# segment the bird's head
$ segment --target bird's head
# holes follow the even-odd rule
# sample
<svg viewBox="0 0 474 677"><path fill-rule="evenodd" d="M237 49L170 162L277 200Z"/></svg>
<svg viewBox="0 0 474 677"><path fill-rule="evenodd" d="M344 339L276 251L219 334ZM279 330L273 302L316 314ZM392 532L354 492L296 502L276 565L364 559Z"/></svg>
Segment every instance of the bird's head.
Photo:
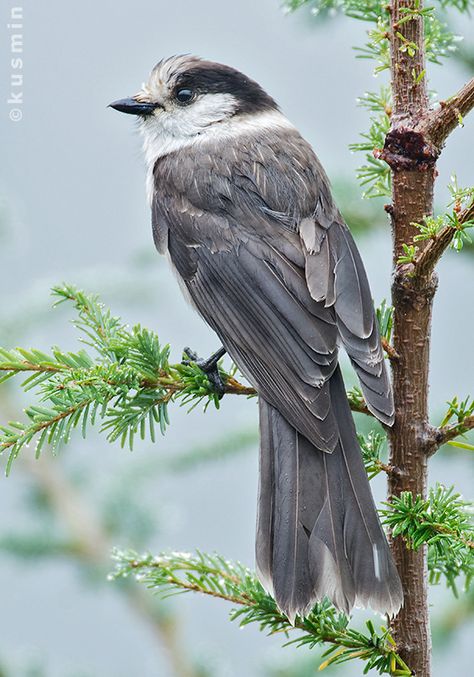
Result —
<svg viewBox="0 0 474 677"><path fill-rule="evenodd" d="M237 70L221 64L202 60L193 56L186 55L171 57L158 63L153 69L148 80L136 95L113 102L109 105L116 110L138 116L141 128L146 138L174 138L176 142L188 140L213 130L225 123L229 123L236 118L248 118L254 114L269 112L278 110L277 104L258 84Z"/></svg>

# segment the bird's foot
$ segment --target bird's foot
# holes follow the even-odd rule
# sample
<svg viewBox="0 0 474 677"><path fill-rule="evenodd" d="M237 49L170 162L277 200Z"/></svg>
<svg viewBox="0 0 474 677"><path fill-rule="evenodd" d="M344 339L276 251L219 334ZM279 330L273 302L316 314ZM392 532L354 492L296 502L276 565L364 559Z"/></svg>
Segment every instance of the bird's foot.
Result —
<svg viewBox="0 0 474 677"><path fill-rule="evenodd" d="M184 359L181 363L186 364L195 363L206 375L218 396L221 400L225 392L225 384L219 372L218 363L221 358L225 355L226 351L223 347L214 353L207 359L199 358L197 354L188 347L184 347L183 354L189 359Z"/></svg>

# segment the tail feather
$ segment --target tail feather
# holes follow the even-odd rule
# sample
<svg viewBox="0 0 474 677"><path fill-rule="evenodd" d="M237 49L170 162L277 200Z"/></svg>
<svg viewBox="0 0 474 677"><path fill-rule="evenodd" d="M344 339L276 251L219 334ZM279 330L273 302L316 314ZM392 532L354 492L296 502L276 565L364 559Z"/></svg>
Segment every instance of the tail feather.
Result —
<svg viewBox="0 0 474 677"><path fill-rule="evenodd" d="M273 437L273 423L272 419L273 409L260 399L260 428L261 450L259 464L259 491L257 503L256 550L256 566L258 577L269 594L274 594L272 577L273 541L273 516L275 485L274 458L273 450L275 445Z"/></svg>
<svg viewBox="0 0 474 677"><path fill-rule="evenodd" d="M304 492L305 473L300 464L305 457L298 444L304 440L285 420L275 409L260 400L261 418L261 437L272 448L285 448L288 453L282 454L270 454L262 453L260 459L260 487L257 518L257 569L264 585L268 591L278 595L280 608L288 610L288 615L294 619L293 609L301 609L307 606L311 597L311 579L309 571L308 538L302 518L306 506L300 504L300 499Z"/></svg>
<svg viewBox="0 0 474 677"><path fill-rule="evenodd" d="M260 461L260 484L258 506L256 549L257 571L266 589L273 594L279 607L293 621L296 614L304 615L316 601L327 597L340 609L347 613L355 606L368 606L381 613L395 614L402 604L403 596L400 580L375 508L363 463L339 368L330 379L332 405L339 428L339 441L333 453L322 452L292 427L271 405L260 399L261 440Z"/></svg>

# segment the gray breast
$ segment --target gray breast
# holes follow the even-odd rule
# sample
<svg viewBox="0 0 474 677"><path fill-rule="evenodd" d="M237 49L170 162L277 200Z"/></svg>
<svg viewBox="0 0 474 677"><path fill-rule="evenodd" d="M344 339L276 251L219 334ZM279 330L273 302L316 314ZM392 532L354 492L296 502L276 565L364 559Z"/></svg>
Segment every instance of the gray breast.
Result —
<svg viewBox="0 0 474 677"><path fill-rule="evenodd" d="M257 228L260 237L273 237L275 228L296 232L301 219L319 212L322 221L332 221L338 213L330 193L328 180L312 149L295 129L281 128L231 138L227 144L208 141L177 151L158 159L154 167L154 194L152 204L152 220L155 243L161 254L167 250L168 227L189 245L204 245L217 252L235 245L238 239L251 236Z"/></svg>

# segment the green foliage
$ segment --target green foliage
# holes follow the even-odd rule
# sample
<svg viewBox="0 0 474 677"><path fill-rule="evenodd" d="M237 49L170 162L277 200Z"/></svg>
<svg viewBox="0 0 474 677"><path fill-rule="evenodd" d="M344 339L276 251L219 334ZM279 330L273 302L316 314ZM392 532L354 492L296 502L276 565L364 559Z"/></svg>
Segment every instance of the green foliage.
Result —
<svg viewBox="0 0 474 677"><path fill-rule="evenodd" d="M38 350L0 350L0 382L5 381L17 374L31 373L21 385L25 391L36 389L41 403L26 407L27 422L11 422L5 426L0 426L0 449L9 451L7 471L22 448L35 440L37 457L45 443L54 449L69 441L73 429L79 427L84 438L88 427L99 421L108 441L120 440L122 446L128 444L132 449L136 434L143 439L148 435L153 442L156 438L156 427L163 435L169 422L168 404L176 401L191 408L203 402L205 410L211 403L219 407L219 397L204 372L195 364L169 364L169 345L161 346L157 334L138 325L130 329L101 304L96 296L89 296L71 286L54 288L53 295L61 302L68 301L73 303L77 313L74 323L81 335L81 339L95 354L82 349L75 353L63 351L55 346L50 355ZM254 392L237 382L231 374L221 371L221 375L230 393L250 395Z"/></svg>
<svg viewBox="0 0 474 677"><path fill-rule="evenodd" d="M377 17L372 20L374 27L367 31L368 40L363 47L353 47L357 54L357 58L371 60L375 62L374 71L374 75L376 76L390 68L390 54L389 43L387 36L389 27L388 16L382 11L382 7L379 5L379 13Z"/></svg>
<svg viewBox="0 0 474 677"><path fill-rule="evenodd" d="M390 69L390 16L387 3L380 0L287 0L286 6L291 12L306 7L316 19L324 18L331 14L344 14L351 18L371 23L372 27L367 32L367 40L365 45L356 47L357 57L374 61L374 75L378 75ZM390 127L391 105L391 93L389 85L382 85L379 95L369 92L358 101L360 105L370 110L370 125L368 131L361 134L362 141L350 145L350 150L364 153L365 161L357 170L356 174L360 184L364 189L364 198L386 197L391 195L391 174L389 166L375 156L377 151L384 147L385 136ZM401 8L402 17L397 23L396 34L400 44L399 49L411 58L415 56L418 46L404 36L405 26L412 21L424 20L425 34L425 53L428 61L438 64L456 50L459 38L450 31L443 14L443 8L453 5L461 11L468 11L473 0L445 0L438 9L432 6L422 8L418 6ZM426 75L425 71L418 73L413 68L413 80L419 83Z"/></svg>
<svg viewBox="0 0 474 677"><path fill-rule="evenodd" d="M289 11L295 11L304 7L309 7L312 15L316 17L327 15L331 10L341 12L348 16L359 20L373 22L379 17L382 5L379 0L287 0L285 4Z"/></svg>
<svg viewBox="0 0 474 677"><path fill-rule="evenodd" d="M353 411L363 413L367 413L367 409L365 401L363 394L361 390L357 385L348 390L347 395L349 403Z"/></svg>
<svg viewBox="0 0 474 677"><path fill-rule="evenodd" d="M451 241L451 247L457 252L461 251L466 243L473 243L467 229L474 227L474 220L460 221L458 212L454 211L450 214L446 214L435 217L426 216L423 223L412 223L419 230L419 234L413 238L415 242L430 240L434 240L443 228L449 227L455 229L454 235Z"/></svg>
<svg viewBox="0 0 474 677"><path fill-rule="evenodd" d="M427 12L424 17L425 23L425 47L427 60L433 63L440 65L443 58L447 58L456 51L457 45L460 40L459 36L455 35L450 31L446 22L439 19L434 8L428 7L425 11Z"/></svg>
<svg viewBox="0 0 474 677"><path fill-rule="evenodd" d="M441 424L442 428L452 421L453 417L456 419L456 425L463 429L463 424L467 418L473 415L474 411L474 400L468 396L465 400L459 401L456 395L452 400L447 402L448 405L448 409Z"/></svg>
<svg viewBox="0 0 474 677"><path fill-rule="evenodd" d="M356 171L356 175L362 187L366 188L363 193L363 198L389 197L391 194L391 174L387 164L370 154L366 154L366 164L361 165Z"/></svg>
<svg viewBox="0 0 474 677"><path fill-rule="evenodd" d="M436 241L448 229L452 229L450 245L458 253L466 243L471 243L472 239L467 231L474 226L474 218L467 218L471 212L474 202L474 187L463 188L458 186L456 178L454 175L448 188L452 197L448 206L452 206L452 211L436 216L426 216L422 223L414 222L410 224L418 230L418 234L414 236L413 242ZM398 260L398 264L409 263L416 263L418 251L418 247L414 244L403 244L403 253Z"/></svg>
<svg viewBox="0 0 474 677"><path fill-rule="evenodd" d="M372 430L366 435L358 434L357 437L360 445L365 466L369 479L371 479L383 471L387 471L387 465L382 462L381 457L382 453L385 451L386 443L386 434L373 430Z"/></svg>
<svg viewBox="0 0 474 677"><path fill-rule="evenodd" d="M447 216L447 224L457 230L452 241L452 246L456 251L460 251L466 243L472 244L472 240L466 230L474 226L474 218L460 220L463 211L473 207L474 201L474 187L460 187L457 182L457 178L454 174L451 178L451 182L448 186L451 195L451 199L449 206L453 207L452 213Z"/></svg>
<svg viewBox="0 0 474 677"><path fill-rule="evenodd" d="M436 217L426 217L423 223L418 223L414 222L411 224L419 230L419 234L412 239L416 242L423 241L435 239L441 229L445 226L445 221L444 216L440 216Z"/></svg>
<svg viewBox="0 0 474 677"><path fill-rule="evenodd" d="M380 305L376 309L376 316L378 324L381 337L385 338L387 342L390 342L392 336L393 320L393 316L394 310L393 306L387 304L386 300L384 298Z"/></svg>
<svg viewBox="0 0 474 677"><path fill-rule="evenodd" d="M465 501L451 488L447 489L439 484L434 488L430 489L428 499L418 496L414 497L410 492L404 492L389 503L387 509L381 511L384 516L384 522L391 528L393 536L402 536L409 547L417 549L424 544L428 544L428 567L431 584L437 584L443 576L456 597L458 593L456 579L463 574L465 578L465 589L469 588L474 572L474 529L472 520L473 504Z"/></svg>
<svg viewBox="0 0 474 677"><path fill-rule="evenodd" d="M403 250L403 254L398 257L397 262L399 264L408 264L416 262L416 256L418 251L418 247L414 245L409 245L405 243L402 246Z"/></svg>
<svg viewBox="0 0 474 677"><path fill-rule="evenodd" d="M474 225L474 220L460 224L462 223L456 220L450 225L456 229L456 233L455 233L451 243L452 248L459 252L463 248L465 244L472 244L472 239L469 233L465 232L467 228L472 228Z"/></svg>
<svg viewBox="0 0 474 677"><path fill-rule="evenodd" d="M468 425L469 421L474 415L474 400L468 396L465 400L459 401L456 395L452 400L447 402L448 408L440 427L446 429L449 423L449 429L457 435L462 436L472 428L472 424ZM474 445L455 439L449 439L446 444L468 450L474 451Z"/></svg>
<svg viewBox="0 0 474 677"><path fill-rule="evenodd" d="M457 181L456 175L452 175L450 184L447 185L451 196L451 200L449 206L453 205L454 211L459 212L473 203L474 199L474 187L460 187Z"/></svg>
<svg viewBox="0 0 474 677"><path fill-rule="evenodd" d="M370 118L370 126L368 132L361 134L363 141L351 144L350 149L355 152L364 152L366 156L366 163L357 169L357 177L361 185L367 188L363 194L364 197L385 197L390 195L391 189L390 167L383 161L374 156L374 150L383 149L386 135L390 128L391 102L390 92L386 87L382 87L379 93L368 92L358 100L359 104L373 112Z"/></svg>
<svg viewBox="0 0 474 677"><path fill-rule="evenodd" d="M357 99L359 106L373 113L378 113L382 110L388 118L391 116L392 110L392 95L390 86L381 85L379 92L368 91L361 97Z"/></svg>
<svg viewBox="0 0 474 677"><path fill-rule="evenodd" d="M191 409L202 403L205 411L211 403L219 409L219 396L205 373L194 362L173 364L169 362L170 349L168 345L162 346L155 333L139 325L129 328L93 295L87 295L70 285L54 288L53 293L60 303L67 301L73 304L77 314L73 322L89 351L66 352L55 346L49 354L39 350L18 348L13 350L0 349L0 383L18 375L29 374L22 384L23 391L35 390L40 403L26 407L27 422L12 421L0 427L0 450L9 452L7 471L23 447L35 441L37 458L46 443L54 450L68 442L74 429L79 427L85 439L89 425L97 425L109 442L120 441L121 447L128 445L132 450L136 436L155 442L157 429L164 434L169 423L169 404L176 402ZM234 366L229 371L219 370L227 393L250 397L256 394L254 389L235 380L236 370ZM362 393L358 387L347 393L353 410L368 413ZM379 316L383 334L388 330L390 311L383 304Z"/></svg>
<svg viewBox="0 0 474 677"><path fill-rule="evenodd" d="M397 654L394 642L386 628L377 633L371 620L366 623L368 633L364 634L349 627L349 620L344 614L338 613L328 601L317 604L306 618L297 617L292 624L278 609L272 597L266 593L252 572L239 563L232 563L217 554L162 553L156 557L149 555L141 556L132 551L116 551L114 556L117 563L113 578L133 577L164 598L177 593L193 591L227 600L238 607L231 612L231 620L237 620L241 627L254 623L269 634L282 633L287 637L291 634L298 633L297 637L286 643L311 648L323 644L331 645L324 655L326 659L319 669L331 664L341 664L357 658L365 662L364 674L374 668L379 674L410 675L410 671Z"/></svg>

